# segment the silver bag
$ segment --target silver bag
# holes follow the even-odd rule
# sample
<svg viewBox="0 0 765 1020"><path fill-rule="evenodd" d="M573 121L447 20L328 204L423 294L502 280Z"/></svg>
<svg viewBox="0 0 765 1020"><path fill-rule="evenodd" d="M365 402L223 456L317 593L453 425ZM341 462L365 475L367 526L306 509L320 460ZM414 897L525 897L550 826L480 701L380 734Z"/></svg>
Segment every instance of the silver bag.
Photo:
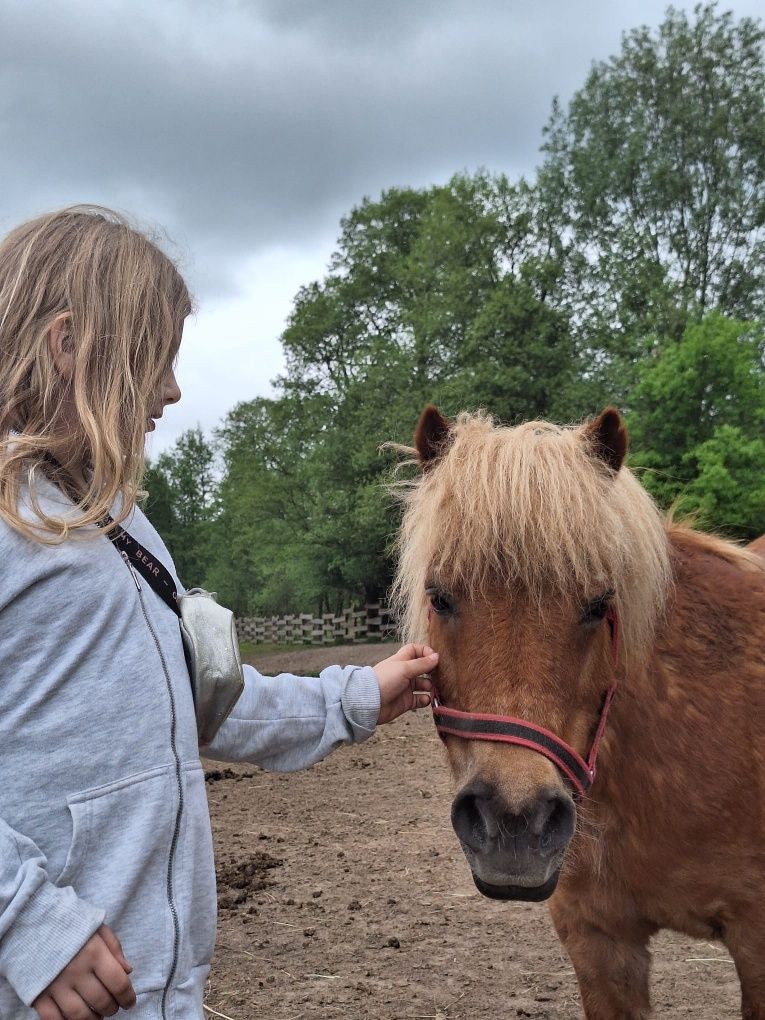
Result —
<svg viewBox="0 0 765 1020"><path fill-rule="evenodd" d="M199 742L203 746L209 745L241 695L244 688L244 679L233 613L216 602L215 594L200 588L193 588L178 596L181 633L192 686Z"/></svg>

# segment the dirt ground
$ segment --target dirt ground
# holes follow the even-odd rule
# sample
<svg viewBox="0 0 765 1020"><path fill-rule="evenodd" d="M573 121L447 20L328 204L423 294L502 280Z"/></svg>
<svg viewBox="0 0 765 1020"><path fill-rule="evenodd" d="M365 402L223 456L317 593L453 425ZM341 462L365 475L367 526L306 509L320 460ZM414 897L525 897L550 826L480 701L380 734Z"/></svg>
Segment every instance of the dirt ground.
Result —
<svg viewBox="0 0 765 1020"><path fill-rule="evenodd" d="M553 930L544 904L498 903L478 895L449 822L451 787L445 760L428 711L422 711L383 728L366 744L342 749L308 771L287 775L270 774L253 767L206 763L219 881L218 944L205 1000L208 1015L240 1020L266 1017L270 1020L473 1020L523 1017L568 1020L582 1017L574 974ZM666 933L654 940L653 999L656 1016L718 1020L740 1016L738 985L731 959L722 947ZM310 676L332 662L374 663L391 651L387 646L371 645L266 655L255 662L265 675L287 670Z"/></svg>

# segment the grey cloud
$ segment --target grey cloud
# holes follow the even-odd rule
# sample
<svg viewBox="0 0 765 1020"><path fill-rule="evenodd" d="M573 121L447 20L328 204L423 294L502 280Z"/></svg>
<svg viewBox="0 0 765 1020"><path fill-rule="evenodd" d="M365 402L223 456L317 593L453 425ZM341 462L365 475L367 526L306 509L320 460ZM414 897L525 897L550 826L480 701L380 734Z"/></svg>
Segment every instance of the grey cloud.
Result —
<svg viewBox="0 0 765 1020"><path fill-rule="evenodd" d="M198 0L77 1L29 0L0 6L0 227L64 201L96 200L134 210L168 226L199 288L220 293L231 267L246 254L327 232L359 198L394 184L423 185L477 165L518 175L532 170L553 94L568 95L583 79L592 59L616 51L623 28L662 18L664 2L611 4L608 0L525 2L442 0L274 0L211 3Z"/></svg>
<svg viewBox="0 0 765 1020"><path fill-rule="evenodd" d="M236 6L252 11L256 9L266 22L279 28L302 34L308 34L337 46L339 41L364 48L378 48L382 42L388 47L398 45L452 17L461 10L476 15L475 5L455 0L387 0L383 2L376 0L326 0L320 3L310 0L265 0L258 4L241 4ZM517 9L518 5L490 0L484 4L480 13L484 15L513 6Z"/></svg>

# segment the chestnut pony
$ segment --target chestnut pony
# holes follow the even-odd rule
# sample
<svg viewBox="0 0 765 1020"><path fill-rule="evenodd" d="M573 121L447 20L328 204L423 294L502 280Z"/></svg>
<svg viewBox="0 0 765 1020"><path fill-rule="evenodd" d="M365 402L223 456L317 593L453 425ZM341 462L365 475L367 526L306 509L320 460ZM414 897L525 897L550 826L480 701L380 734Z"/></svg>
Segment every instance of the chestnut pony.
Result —
<svg viewBox="0 0 765 1020"><path fill-rule="evenodd" d="M463 731L441 730L458 788L452 807L453 825L480 892L501 899L544 899L576 971L587 1020L643 1020L649 1016L649 938L662 927L724 942L734 959L742 989L742 1017L765 1020L765 559L730 543L667 521L624 464L628 437L617 411L609 408L588 424L567 429L536 421L513 428L498 427L484 414L462 414L451 424L432 405L423 412L414 438L421 474L406 488L395 595L410 639L426 639L441 655L435 679L447 724L463 721ZM615 679L618 685L602 734L595 781L580 791L556 762L565 752L585 760L599 731L604 700ZM476 738L476 719L502 720L559 741L549 756L534 746Z"/></svg>

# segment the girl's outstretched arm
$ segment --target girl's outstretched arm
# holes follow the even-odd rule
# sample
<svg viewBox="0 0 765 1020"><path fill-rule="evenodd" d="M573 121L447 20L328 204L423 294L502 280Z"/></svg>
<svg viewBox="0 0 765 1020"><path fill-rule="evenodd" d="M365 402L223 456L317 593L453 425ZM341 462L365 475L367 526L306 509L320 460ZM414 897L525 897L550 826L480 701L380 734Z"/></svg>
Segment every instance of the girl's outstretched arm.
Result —
<svg viewBox="0 0 765 1020"><path fill-rule="evenodd" d="M409 709L428 703L429 681L417 677L436 666L437 659L430 649L409 645L375 667L330 666L317 677L299 677L284 673L274 677L263 676L250 666L244 665L245 689L230 715L210 745L201 749L205 757L223 761L248 761L274 771L294 771L311 766L340 745L366 740L379 722L388 722Z"/></svg>

